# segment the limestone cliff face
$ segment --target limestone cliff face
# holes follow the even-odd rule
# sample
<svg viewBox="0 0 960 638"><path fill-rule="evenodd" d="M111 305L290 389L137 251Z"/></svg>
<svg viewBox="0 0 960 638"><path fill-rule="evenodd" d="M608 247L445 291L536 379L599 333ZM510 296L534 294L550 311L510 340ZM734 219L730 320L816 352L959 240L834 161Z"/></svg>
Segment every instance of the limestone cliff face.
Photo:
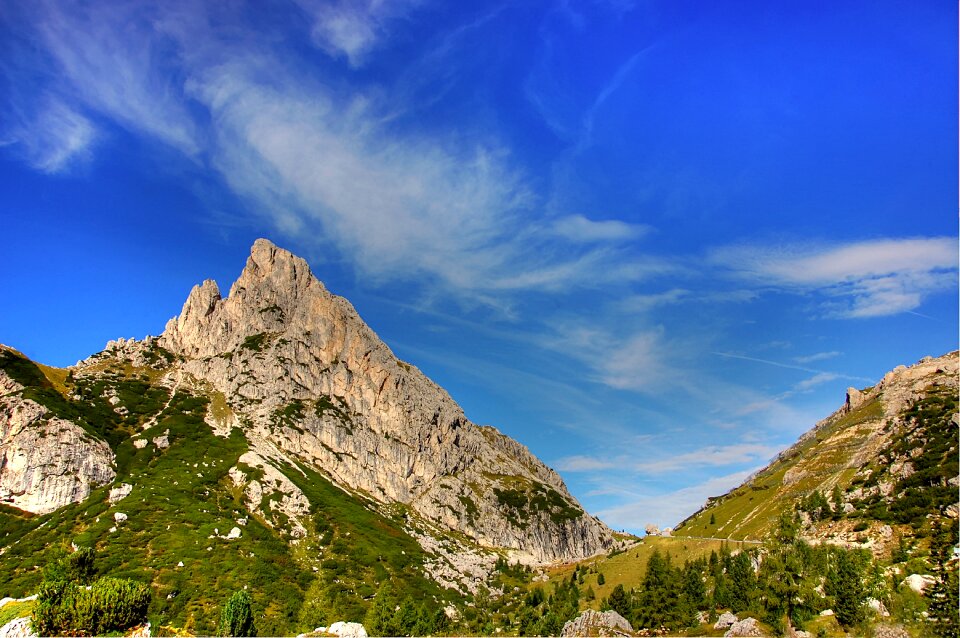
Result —
<svg viewBox="0 0 960 638"><path fill-rule="evenodd" d="M0 501L30 512L41 514L49 513L65 505L83 500L90 494L91 490L114 480L114 455L107 443L93 438L78 425L70 421L50 416L46 408L31 400L22 398L16 394L23 387L0 370Z"/></svg>
<svg viewBox="0 0 960 638"><path fill-rule="evenodd" d="M605 550L613 541L607 526L583 512L558 475L519 444L492 428L473 425L449 395L414 367L400 361L358 315L349 302L328 292L303 260L261 238L255 243L243 272L223 299L215 282L208 280L192 290L180 316L169 321L158 343L179 357L179 371L209 384L225 397L234 421L252 437L262 439L291 455L320 469L342 485L364 491L379 501L405 503L424 517L472 537L481 544L514 549L518 556L537 561L580 558Z"/></svg>

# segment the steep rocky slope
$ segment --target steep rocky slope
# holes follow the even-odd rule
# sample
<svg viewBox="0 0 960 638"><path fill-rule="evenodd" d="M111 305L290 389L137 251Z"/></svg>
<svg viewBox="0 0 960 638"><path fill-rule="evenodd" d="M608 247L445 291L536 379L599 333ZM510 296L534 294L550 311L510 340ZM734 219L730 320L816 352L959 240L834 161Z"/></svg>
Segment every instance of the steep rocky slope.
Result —
<svg viewBox="0 0 960 638"><path fill-rule="evenodd" d="M877 385L861 390L849 388L844 406L814 427L764 469L727 494L709 500L705 507L683 522L674 533L681 535L761 540L773 528L781 511L800 511L806 536L814 541L870 548L877 554L889 553L902 538L928 534L932 520L957 517L958 453L958 352L953 352L938 358L927 357L911 367L899 366L885 375Z"/></svg>
<svg viewBox="0 0 960 638"><path fill-rule="evenodd" d="M175 374L189 376L223 397L223 421L240 426L250 438L267 442L285 453L329 475L337 483L369 494L378 501L404 503L428 520L461 532L485 546L509 548L534 561L579 558L601 551L612 542L608 528L585 513L566 489L560 477L519 444L490 427L472 425L449 395L414 367L398 360L357 314L349 302L328 292L303 260L263 239L256 241L243 272L223 299L215 282L209 280L193 289L180 316L170 321L158 344L176 356ZM125 343L127 352L138 350Z"/></svg>

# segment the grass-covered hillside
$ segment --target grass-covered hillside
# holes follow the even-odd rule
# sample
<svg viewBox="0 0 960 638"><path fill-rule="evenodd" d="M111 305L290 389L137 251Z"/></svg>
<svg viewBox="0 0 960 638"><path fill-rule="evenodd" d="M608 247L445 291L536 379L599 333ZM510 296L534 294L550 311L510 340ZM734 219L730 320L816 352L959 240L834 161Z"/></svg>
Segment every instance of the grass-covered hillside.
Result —
<svg viewBox="0 0 960 638"><path fill-rule="evenodd" d="M25 388L17 393L46 407L51 415L71 420L109 444L116 456L116 482L95 489L87 499L44 516L31 515L8 506L0 506L0 596L22 597L36 592L51 552L76 546L95 549L97 573L150 584L153 594L149 614L155 633L182 630L201 635L215 633L221 607L235 591L246 589L251 593L259 633L284 636L338 620L362 621L382 583L392 582L404 596L441 606L460 597L423 575L424 550L405 530L403 508L382 514L359 496L347 493L308 467L277 466L309 498L310 510L304 521L306 536L291 538L276 507L283 494L265 494L257 512L245 508L243 490L227 474L250 445L239 428L218 438L206 422L208 398L181 385L174 391L157 382L161 375L157 368L132 368L128 363L106 362L97 370L74 374L36 365L13 351L1 350L0 368ZM111 489L124 484L132 487L129 494L113 504L107 499ZM233 527L241 530L238 538L228 538Z"/></svg>

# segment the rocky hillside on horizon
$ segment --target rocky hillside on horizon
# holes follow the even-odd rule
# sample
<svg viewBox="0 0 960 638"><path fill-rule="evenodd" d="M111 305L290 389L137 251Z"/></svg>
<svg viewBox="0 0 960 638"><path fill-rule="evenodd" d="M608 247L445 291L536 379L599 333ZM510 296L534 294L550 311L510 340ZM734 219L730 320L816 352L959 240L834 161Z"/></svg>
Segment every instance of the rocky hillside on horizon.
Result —
<svg viewBox="0 0 960 638"><path fill-rule="evenodd" d="M958 515L958 426L958 366L960 354L956 351L937 357L926 357L912 366L896 366L874 386L863 389L849 388L843 406L820 422L764 468L727 494L709 499L705 506L681 523L674 532L681 536L715 537L742 540L763 540L775 527L781 512L799 512L807 540L870 550L881 557L910 547L929 535L935 520L949 521L956 527Z"/></svg>

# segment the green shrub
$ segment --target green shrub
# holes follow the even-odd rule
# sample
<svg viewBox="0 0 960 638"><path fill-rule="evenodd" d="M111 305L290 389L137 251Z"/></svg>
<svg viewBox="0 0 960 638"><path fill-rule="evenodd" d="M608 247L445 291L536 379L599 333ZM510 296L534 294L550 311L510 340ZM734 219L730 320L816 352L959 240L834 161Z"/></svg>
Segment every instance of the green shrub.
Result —
<svg viewBox="0 0 960 638"><path fill-rule="evenodd" d="M244 637L256 635L251 606L251 598L246 591L241 590L234 593L223 607L221 614L220 626L218 632L220 636Z"/></svg>
<svg viewBox="0 0 960 638"><path fill-rule="evenodd" d="M127 579L101 578L92 585L90 589L61 580L55 581L46 581L41 584L32 618L33 630L40 635L98 635L125 630L145 621L151 598L150 588L146 585Z"/></svg>

